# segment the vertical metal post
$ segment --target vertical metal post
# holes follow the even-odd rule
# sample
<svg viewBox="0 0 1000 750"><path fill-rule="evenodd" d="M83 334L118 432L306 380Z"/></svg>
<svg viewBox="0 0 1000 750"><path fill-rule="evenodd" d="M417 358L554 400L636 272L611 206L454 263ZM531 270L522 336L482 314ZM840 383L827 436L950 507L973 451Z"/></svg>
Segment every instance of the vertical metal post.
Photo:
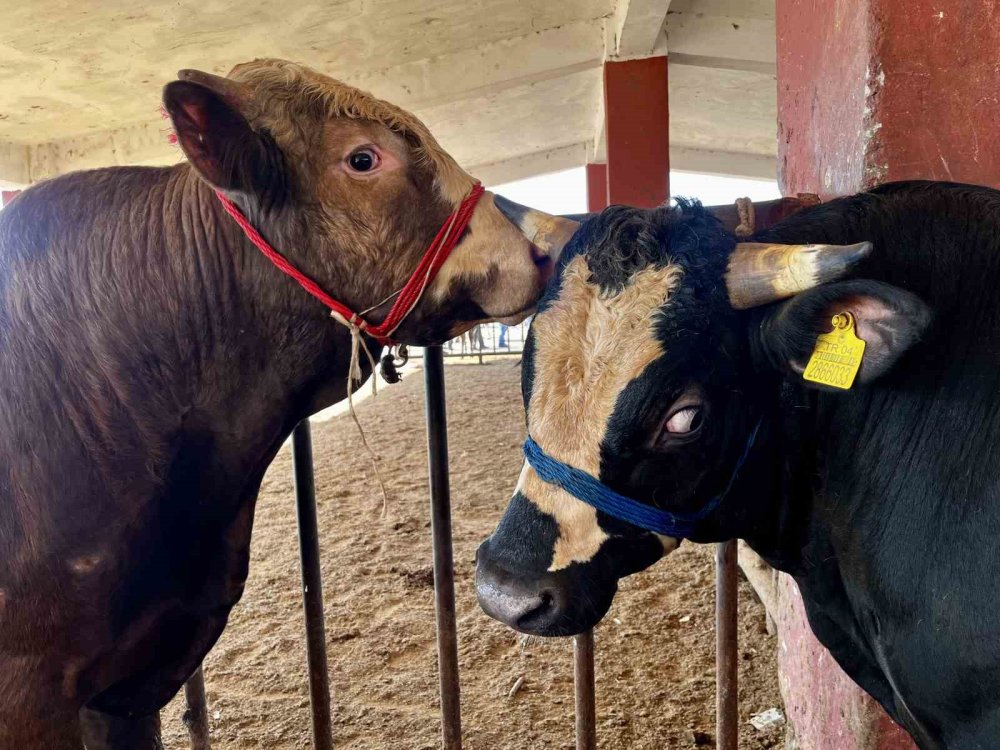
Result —
<svg viewBox="0 0 1000 750"><path fill-rule="evenodd" d="M437 641L442 719L442 737L444 750L460 750L462 746L459 673L454 588L454 572L448 468L447 420L446 410L443 355L440 345L425 348L424 366L431 519L437 634Z"/></svg>
<svg viewBox="0 0 1000 750"><path fill-rule="evenodd" d="M210 750L209 729L207 711L207 704L203 669L200 665L185 684L185 695L187 707L183 715L183 721L188 731L192 750Z"/></svg>
<svg viewBox="0 0 1000 750"><path fill-rule="evenodd" d="M594 637L592 629L574 637L574 668L576 735L576 750L597 750L596 730L595 668L594 664Z"/></svg>
<svg viewBox="0 0 1000 750"><path fill-rule="evenodd" d="M738 740L737 604L737 542L733 540L718 544L716 552L716 728L717 750L737 750Z"/></svg>
<svg viewBox="0 0 1000 750"><path fill-rule="evenodd" d="M329 679L328 675L322 586L310 425L307 419L299 423L293 431L292 449L302 583L306 625L306 640L312 720L313 747L317 750L333 750Z"/></svg>

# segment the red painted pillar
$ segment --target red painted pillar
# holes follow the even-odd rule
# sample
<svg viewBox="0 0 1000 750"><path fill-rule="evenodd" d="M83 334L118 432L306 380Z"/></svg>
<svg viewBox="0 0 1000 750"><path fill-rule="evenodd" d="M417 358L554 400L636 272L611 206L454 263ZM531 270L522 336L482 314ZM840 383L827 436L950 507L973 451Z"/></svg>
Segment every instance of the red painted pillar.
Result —
<svg viewBox="0 0 1000 750"><path fill-rule="evenodd" d="M825 198L854 192L881 182L918 178L961 181L1000 187L1000 144L994 135L1000 112L1000 69L996 62L1000 44L1000 6L992 2L947 2L924 0L776 0L780 176L783 193L816 192Z"/></svg>
<svg viewBox="0 0 1000 750"><path fill-rule="evenodd" d="M21 191L17 190L15 191L0 191L0 208L2 208L11 202Z"/></svg>
<svg viewBox="0 0 1000 750"><path fill-rule="evenodd" d="M638 60L606 63L604 67L604 87L607 147L607 186L609 203L651 208L661 204L669 198L669 136L668 119L667 58L662 56Z"/></svg>
<svg viewBox="0 0 1000 750"><path fill-rule="evenodd" d="M1000 114L1000 69L996 62L1000 44L1000 8L991 2L940 2L936 0L776 0L780 181L784 193L815 192L826 198L853 193L882 182L917 178L959 181L1000 186L1000 141L993 136ZM795 583L782 576L773 615L780 633L779 672L786 708L801 750L911 750L916 745L845 675L810 632Z"/></svg>
<svg viewBox="0 0 1000 750"><path fill-rule="evenodd" d="M606 164L598 163L591 163L586 165L587 194L588 212L600 212L609 205L608 198L608 192L607 175L608 169Z"/></svg>

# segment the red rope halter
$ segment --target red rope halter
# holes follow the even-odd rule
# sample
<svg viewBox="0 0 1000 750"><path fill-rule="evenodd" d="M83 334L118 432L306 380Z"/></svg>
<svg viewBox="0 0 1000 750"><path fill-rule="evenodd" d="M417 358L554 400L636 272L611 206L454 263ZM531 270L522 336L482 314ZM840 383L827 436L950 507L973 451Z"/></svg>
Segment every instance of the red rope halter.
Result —
<svg viewBox="0 0 1000 750"><path fill-rule="evenodd" d="M331 310L332 316L349 327L356 328L384 344L392 345L391 335L416 306L424 292L450 255L468 225L475 207L485 190L477 181L456 211L449 215L408 280L401 290L384 320L376 325L369 324L362 316L329 295L314 281L269 244L232 201L220 192L216 193L225 210L241 228L246 236L278 269L298 282L301 287Z"/></svg>

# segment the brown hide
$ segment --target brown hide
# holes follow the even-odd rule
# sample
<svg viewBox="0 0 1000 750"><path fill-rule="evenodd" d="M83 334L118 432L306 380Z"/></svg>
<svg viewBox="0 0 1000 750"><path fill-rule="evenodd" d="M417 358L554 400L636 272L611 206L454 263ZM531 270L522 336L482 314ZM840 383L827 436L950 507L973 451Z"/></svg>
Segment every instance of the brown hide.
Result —
<svg viewBox="0 0 1000 750"><path fill-rule="evenodd" d="M254 504L263 473L296 422L344 395L349 349L347 332L330 321L326 309L269 264L225 215L208 182L227 191L272 243L337 297L360 311L401 286L444 219L472 183L417 121L394 107L288 62L261 61L236 69L237 86L189 73L166 89L166 105L194 167L109 169L65 176L29 189L0 214L0 749L80 750L80 707L123 715L153 712L169 700L217 639L245 583ZM521 313L532 306L547 276L534 248L500 215L487 194L453 257L400 338L431 341L494 314ZM389 167L375 176L352 174L344 160L360 143L379 150Z"/></svg>

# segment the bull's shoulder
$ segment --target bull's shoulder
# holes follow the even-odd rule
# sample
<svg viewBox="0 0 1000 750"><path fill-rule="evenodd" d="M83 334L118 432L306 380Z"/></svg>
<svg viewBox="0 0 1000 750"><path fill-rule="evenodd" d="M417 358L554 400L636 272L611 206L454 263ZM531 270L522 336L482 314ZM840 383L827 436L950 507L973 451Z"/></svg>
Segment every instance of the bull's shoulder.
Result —
<svg viewBox="0 0 1000 750"><path fill-rule="evenodd" d="M25 190L0 214L0 260L43 252L57 237L69 235L100 225L108 226L108 216L115 216L117 221L128 222L130 209L147 205L151 193L161 190L175 169L148 167L113 167L72 173L41 182Z"/></svg>

